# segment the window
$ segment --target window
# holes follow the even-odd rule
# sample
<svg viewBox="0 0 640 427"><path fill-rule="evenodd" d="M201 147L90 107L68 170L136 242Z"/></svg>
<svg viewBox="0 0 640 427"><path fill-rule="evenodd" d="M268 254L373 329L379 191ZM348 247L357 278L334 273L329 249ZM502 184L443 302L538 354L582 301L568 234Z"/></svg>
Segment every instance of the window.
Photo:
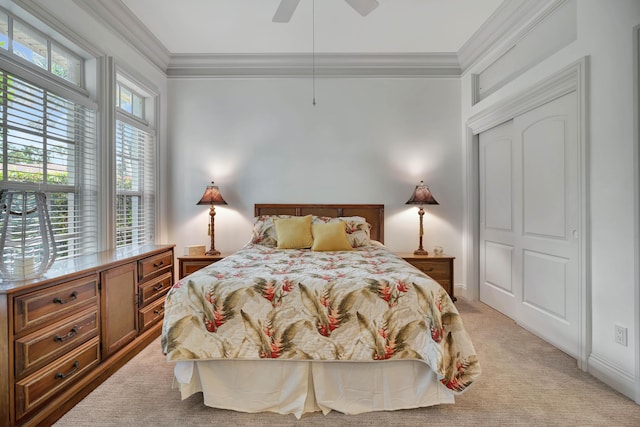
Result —
<svg viewBox="0 0 640 427"><path fill-rule="evenodd" d="M133 85L118 81L116 88L116 247L151 243L155 242L155 134L145 119L145 103L151 98Z"/></svg>
<svg viewBox="0 0 640 427"><path fill-rule="evenodd" d="M82 86L83 62L81 58L60 45L50 38L0 8L0 50L4 50L11 56L16 57L69 82L77 86Z"/></svg>
<svg viewBox="0 0 640 427"><path fill-rule="evenodd" d="M94 110L0 69L0 160L2 167L0 174L0 188L44 191L46 195L59 259L97 251L97 196L96 133L95 128L96 114Z"/></svg>

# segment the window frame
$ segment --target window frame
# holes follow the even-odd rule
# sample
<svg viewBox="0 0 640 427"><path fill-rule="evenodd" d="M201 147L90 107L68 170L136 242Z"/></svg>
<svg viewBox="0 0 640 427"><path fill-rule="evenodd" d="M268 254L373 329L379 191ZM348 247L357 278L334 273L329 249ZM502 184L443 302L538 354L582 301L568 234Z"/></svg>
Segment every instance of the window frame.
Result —
<svg viewBox="0 0 640 427"><path fill-rule="evenodd" d="M0 97L0 124L3 130L0 139L2 176L0 180L0 189L24 191L41 191L47 194L47 202L54 227L61 226L67 231L54 232L54 238L58 253L58 258L63 259L97 252L100 243L95 233L98 222L97 215L99 211L97 180L98 155L97 132L98 113L96 104L77 102L71 94L53 89L20 73L7 68L4 60L0 60L0 71L3 83L2 91L9 92L9 82L13 81L22 100L23 107L10 105L13 101L7 96ZM40 163L34 163L35 173L42 173L41 179L36 181L24 180L11 180L10 171L27 164L9 156L9 145L15 145L24 147L33 145L36 150L41 150ZM52 183L48 178L51 164L49 153L56 153L55 147L59 144L67 145L67 155L72 162L60 165L72 175L70 181L63 184ZM21 122L20 112L33 99L43 101L36 104L34 120L41 119L42 128L30 128ZM48 125L50 118L69 111L72 113L71 123L59 134ZM73 208L64 210L59 216L55 203L61 201L65 203L73 202ZM88 212L78 218L79 212ZM70 136L64 137L66 132L71 132ZM60 121L64 124L68 118ZM34 98L27 97L34 94Z"/></svg>
<svg viewBox="0 0 640 427"><path fill-rule="evenodd" d="M65 85L72 89L81 93L85 96L90 95L86 89L86 81L85 72L86 66L84 58L77 54L54 38L46 34L24 20L12 13L1 7L0 8L0 13L7 16L7 32L8 44L6 48L0 48L0 56L4 56L10 60L39 73L44 74L46 78L53 79L56 83ZM15 20L35 34L46 40L47 48L47 69L40 67L34 63L25 59L13 52L13 45L14 41L13 34ZM79 64L78 80L77 84L54 73L52 69L52 45L78 60Z"/></svg>
<svg viewBox="0 0 640 427"><path fill-rule="evenodd" d="M157 123L157 113L158 97L157 92L151 89L138 77L134 77L119 67L115 67L114 76L113 103L114 109L113 132L113 141L114 163L112 176L113 194L113 248L119 248L139 244L155 243L158 235L159 217L157 213L158 199L158 172L157 168L158 148L158 140L156 130L152 123ZM117 166L119 159L117 151L118 147L118 129L120 123L133 128L148 135L151 151L140 160L151 165L151 174L144 174L139 189L135 191L124 189L119 189L117 184L118 174ZM143 221L151 215L153 223L144 225L144 232L148 232L151 238L147 240L132 242L123 241L119 233L122 229L126 230L128 227L119 227L118 210L118 196L138 197L142 205L143 213L137 217ZM139 116L133 114L133 102L131 112L121 108L121 87L125 88L132 93L132 99L134 94L142 100L142 110ZM139 231L140 227L133 224L133 229ZM145 180L150 178L151 182Z"/></svg>

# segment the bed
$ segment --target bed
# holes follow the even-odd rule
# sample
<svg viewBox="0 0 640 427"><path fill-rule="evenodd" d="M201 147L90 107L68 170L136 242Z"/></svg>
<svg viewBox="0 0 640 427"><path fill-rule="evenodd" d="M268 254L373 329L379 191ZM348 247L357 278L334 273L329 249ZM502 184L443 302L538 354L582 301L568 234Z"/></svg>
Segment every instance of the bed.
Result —
<svg viewBox="0 0 640 427"><path fill-rule="evenodd" d="M335 410L347 414L386 410L395 410L454 403L454 395L467 391L481 372L475 351L453 302L436 282L384 247L384 205L364 205L256 204L252 240L240 251L179 280L167 294L161 346L169 362L174 363L175 382L183 399L200 392L207 406L246 412L273 412L301 417L306 412Z"/></svg>

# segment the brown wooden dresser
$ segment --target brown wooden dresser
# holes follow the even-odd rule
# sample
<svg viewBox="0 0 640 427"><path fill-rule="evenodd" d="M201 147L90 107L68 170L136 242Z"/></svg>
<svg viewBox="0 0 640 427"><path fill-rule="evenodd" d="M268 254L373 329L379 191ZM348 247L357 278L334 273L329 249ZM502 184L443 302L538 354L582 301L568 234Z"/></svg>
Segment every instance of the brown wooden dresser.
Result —
<svg viewBox="0 0 640 427"><path fill-rule="evenodd" d="M25 281L0 281L0 426L30 425L50 425L159 335L161 331L164 297L174 282L174 245L151 245L133 249L127 248L55 262L42 278Z"/></svg>

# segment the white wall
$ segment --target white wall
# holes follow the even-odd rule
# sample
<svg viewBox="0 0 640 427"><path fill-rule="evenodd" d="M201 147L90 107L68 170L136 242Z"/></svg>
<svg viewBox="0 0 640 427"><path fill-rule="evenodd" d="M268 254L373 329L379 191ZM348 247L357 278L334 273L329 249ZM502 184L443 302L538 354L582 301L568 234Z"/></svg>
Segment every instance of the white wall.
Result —
<svg viewBox="0 0 640 427"><path fill-rule="evenodd" d="M635 152L633 106L633 27L640 24L640 2L632 0L601 1L597 0L581 0L577 2L578 40L532 69L482 102L471 107L471 74L479 72L488 64L480 62L465 73L461 85L463 123L471 116L524 89L581 58L588 55L590 64L588 122L589 166L590 228L591 310L592 338L589 371L632 397L634 388L638 388L638 374L636 370L638 325L634 322L638 303L635 299L636 271L634 248L639 223L634 210L634 200L638 196L639 186L634 177ZM629 328L629 341L626 347L614 343L614 323Z"/></svg>
<svg viewBox="0 0 640 427"><path fill-rule="evenodd" d="M229 206L216 207L216 248L226 253L242 247L250 238L254 203L316 202L321 203L383 203L385 207L385 243L394 251L414 251L418 245L418 216L416 207L405 205L415 185L422 179L429 185L440 205L428 207L425 217L425 248L441 245L450 255L461 256L462 180L459 126L460 120L459 79L363 79L316 79L316 107L312 106L312 83L310 79L275 78L271 79L169 79L169 141L171 149L171 177L170 240L176 242L179 253L185 245L210 244L206 234L208 208L195 205L210 180L215 180Z"/></svg>

